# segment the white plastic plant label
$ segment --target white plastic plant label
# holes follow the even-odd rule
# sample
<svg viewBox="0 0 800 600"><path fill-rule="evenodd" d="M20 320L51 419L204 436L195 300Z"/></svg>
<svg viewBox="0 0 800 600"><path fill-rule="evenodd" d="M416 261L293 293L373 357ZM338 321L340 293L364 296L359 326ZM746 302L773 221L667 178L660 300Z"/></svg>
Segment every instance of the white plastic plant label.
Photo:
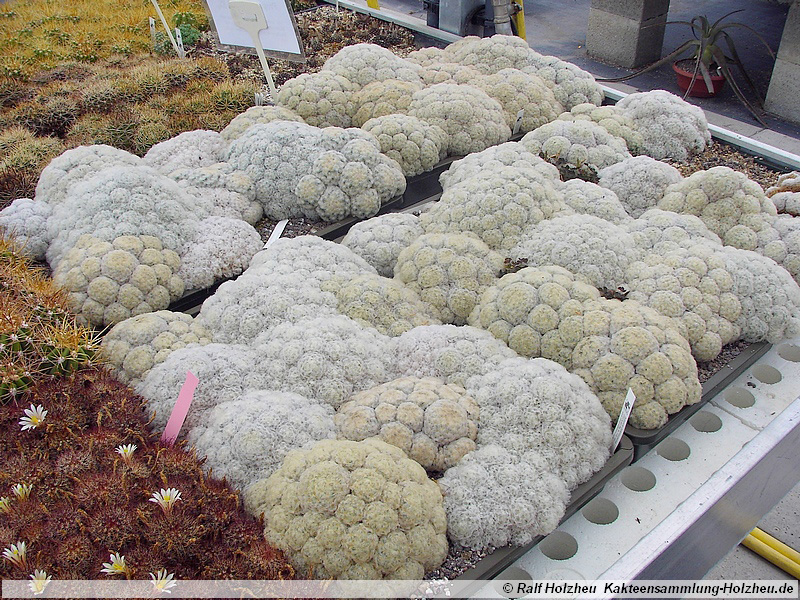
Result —
<svg viewBox="0 0 800 600"><path fill-rule="evenodd" d="M515 122L513 127L512 134L515 135L519 132L524 115L524 109L521 109L517 114Z"/></svg>
<svg viewBox="0 0 800 600"><path fill-rule="evenodd" d="M634 404L636 399L633 391L629 388L618 417L616 425L612 433L612 441L611 450L612 454L615 452L620 442L623 435Z"/></svg>
<svg viewBox="0 0 800 600"><path fill-rule="evenodd" d="M154 52L156 48L156 23L154 17L149 17L149 21L151 40L151 44Z"/></svg>
<svg viewBox="0 0 800 600"><path fill-rule="evenodd" d="M182 39L182 34L180 28L176 26L175 31L175 36L177 45L178 53L178 57L182 59L186 56L185 50Z"/></svg>
<svg viewBox="0 0 800 600"><path fill-rule="evenodd" d="M285 228L288 223L288 219L286 219L278 222L273 230L264 247L264 249L269 248L276 240L280 238Z"/></svg>
<svg viewBox="0 0 800 600"><path fill-rule="evenodd" d="M288 6L286 0L255 0L268 18L268 27L262 28L258 31L258 39L263 49L269 54L273 53L294 55L296 59L303 56L302 48L292 15ZM213 26L219 37L220 44L227 45L255 48L256 46L250 34L236 23L229 6L229 0L204 0L213 21Z"/></svg>

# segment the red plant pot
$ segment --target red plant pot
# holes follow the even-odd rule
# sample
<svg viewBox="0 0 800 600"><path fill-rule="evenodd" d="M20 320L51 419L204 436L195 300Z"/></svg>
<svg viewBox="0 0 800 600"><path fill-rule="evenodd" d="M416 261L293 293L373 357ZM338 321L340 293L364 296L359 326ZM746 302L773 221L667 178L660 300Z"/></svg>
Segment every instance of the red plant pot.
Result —
<svg viewBox="0 0 800 600"><path fill-rule="evenodd" d="M713 91L709 92L705 81L702 76L699 70L697 76L688 95L694 97L713 97L721 90L725 83L724 76L711 73L711 79ZM673 69L677 76L677 82L680 89L685 93L688 88L693 76L695 61L692 59L686 59L672 64ZM682 67L688 67L689 71Z"/></svg>

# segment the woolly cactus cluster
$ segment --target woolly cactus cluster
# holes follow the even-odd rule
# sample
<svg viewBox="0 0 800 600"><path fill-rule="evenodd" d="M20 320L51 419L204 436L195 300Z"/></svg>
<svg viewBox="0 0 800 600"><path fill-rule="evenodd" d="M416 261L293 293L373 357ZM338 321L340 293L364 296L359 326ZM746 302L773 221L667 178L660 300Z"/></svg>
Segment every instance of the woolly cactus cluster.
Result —
<svg viewBox="0 0 800 600"><path fill-rule="evenodd" d="M89 234L96 238L110 242L120 236L150 236L158 238L166 249L180 253L184 246L194 238L198 218L191 200L179 187L177 183L146 166L115 166L98 172L75 186L62 201L53 205L53 211L47 222L47 233L53 240L47 251L47 260L54 269L83 234Z"/></svg>
<svg viewBox="0 0 800 600"><path fill-rule="evenodd" d="M342 245L364 259L384 277L392 277L396 261L401 251L424 233L417 216L407 213L389 213L357 223L351 228L341 242Z"/></svg>
<svg viewBox="0 0 800 600"><path fill-rule="evenodd" d="M698 107L692 105L675 95L663 90L654 90L647 92L632 93L615 104L632 122L644 139L643 149L646 154L655 159L672 158L678 160L685 160L691 155L701 152L712 140L704 112Z"/></svg>
<svg viewBox="0 0 800 600"><path fill-rule="evenodd" d="M534 452L528 452L521 459L498 445L485 445L464 457L459 464L449 469L439 481L444 494L444 505L448 521L448 535L455 543L468 548L501 547L509 544L526 545L537 535L544 535L554 530L563 516L569 499L569 492L563 481L550 471L546 460Z"/></svg>
<svg viewBox="0 0 800 600"><path fill-rule="evenodd" d="M10 206L0 212L0 229L7 234L13 235L16 241L28 257L34 260L43 260L50 241L46 233L46 222L52 212L51 206L45 202L24 198L15 200Z"/></svg>
<svg viewBox="0 0 800 600"><path fill-rule="evenodd" d="M451 163L450 167L440 175L440 182L444 190L476 175L483 172L495 173L500 167L509 166L518 169L533 169L544 179L549 179L553 184L560 181L560 176L557 168L546 161L536 154L530 152L521 144L517 142L507 142L486 149L477 153L473 153Z"/></svg>
<svg viewBox="0 0 800 600"><path fill-rule="evenodd" d="M600 106L604 97L604 92L592 75L573 64L553 56L543 55L530 50L528 60L528 65L521 70L533 74L541 78L552 88L557 101L568 111L578 105L588 103Z"/></svg>
<svg viewBox="0 0 800 600"><path fill-rule="evenodd" d="M323 72L305 73L284 83L276 98L278 106L298 115L301 119L294 119L316 127L350 127L355 109L351 94L356 90L356 86L346 78L334 72ZM236 137L241 137L246 129Z"/></svg>
<svg viewBox="0 0 800 600"><path fill-rule="evenodd" d="M180 267L176 275L183 281L186 290L204 289L212 286L215 282L232 278L238 275L247 268L253 256L262 249L263 243L259 234L252 226L241 220L223 217L210 217L199 222L198 229L202 231L182 255Z"/></svg>
<svg viewBox="0 0 800 600"><path fill-rule="evenodd" d="M586 179L596 178L599 170L631 157L624 140L611 134L600 125L588 120L568 121L557 120L531 131L522 138L521 143L529 151L558 166L562 166Z"/></svg>
<svg viewBox="0 0 800 600"><path fill-rule="evenodd" d="M439 566L447 555L446 521L441 492L419 464L405 456L402 450L379 440L371 439L359 442L343 440L323 440L308 449L289 451L280 468L267 479L255 482L245 493L245 507L254 515L264 514L266 539L285 552L296 568L317 578L364 579L421 579L425 573Z"/></svg>
<svg viewBox="0 0 800 600"><path fill-rule="evenodd" d="M632 388L639 399L631 421L633 425L649 429L660 427L671 413L700 399L700 389L696 367L684 336L685 330L660 313L631 301L623 302L602 300L594 287L578 282L571 273L559 267L533 268L529 267L503 277L485 293L470 318L470 324L484 327L523 356L549 358L584 379L601 400L609 415L618 416L627 388Z"/></svg>
<svg viewBox="0 0 800 600"><path fill-rule="evenodd" d="M354 107L352 122L353 126L361 127L371 119L393 114L403 114L409 106L413 94L422 89L422 85L409 81L404 81L392 79L377 81L369 84L354 94L352 100Z"/></svg>
<svg viewBox="0 0 800 600"><path fill-rule="evenodd" d="M421 299L433 309L443 323L464 324L483 290L495 281L503 264L502 257L477 238L463 234L434 234L422 235L399 254L395 270L395 278L417 293Z"/></svg>
<svg viewBox="0 0 800 600"><path fill-rule="evenodd" d="M628 225L632 220L630 216L614 191L596 184L576 178L566 181L560 188L564 203L576 213L588 215L599 218L617 225Z"/></svg>
<svg viewBox="0 0 800 600"><path fill-rule="evenodd" d="M512 133L508 125L501 105L481 90L470 85L461 85L441 82L415 93L407 110L409 115L414 116L433 125L437 125L449 135L447 154L458 156L480 151L508 140Z"/></svg>
<svg viewBox="0 0 800 600"><path fill-rule="evenodd" d="M689 248L698 243L705 241L721 245L720 237L710 231L699 218L689 214L681 214L654 208L641 214L638 218L627 221L624 226L631 234L637 247L644 252L650 252L662 255L667 252L679 248Z"/></svg>
<svg viewBox="0 0 800 600"><path fill-rule="evenodd" d="M405 182L400 165L380 153L380 145L372 135L357 129L319 129L302 123L278 121L269 124L252 126L229 146L227 160L230 165L249 174L256 183L257 199L263 203L265 215L274 220L302 216L309 218L336 221L348 216L368 217L377 213L381 205L404 191Z"/></svg>
<svg viewBox="0 0 800 600"><path fill-rule="evenodd" d="M162 310L136 316L125 320L111 328L103 337L102 348L103 356L118 379L133 386L145 378L150 369L164 361L172 352L193 344L210 344L210 333L189 315ZM177 395L171 397L173 403Z"/></svg>
<svg viewBox="0 0 800 600"><path fill-rule="evenodd" d="M700 171L666 189L664 196L658 203L658 208L675 212L691 214L699 217L711 231L720 237L724 244L747 250L755 250L766 245L778 237L772 225L776 212L774 204L765 196L761 187L742 173L723 166L717 166L705 171Z"/></svg>
<svg viewBox="0 0 800 600"><path fill-rule="evenodd" d="M685 337L685 330L657 311L630 301L623 302L603 299L584 304L584 338L575 348L572 354L572 372L580 376L598 396L607 412L614 417L620 413L628 388L632 389L637 399L629 421L635 428L654 429L664 425L668 417L685 406L699 402L702 390L697 375L697 368Z"/></svg>
<svg viewBox="0 0 800 600"><path fill-rule="evenodd" d="M192 344L176 345L166 355L165 359L158 361L138 379L132 381L137 392L146 398L148 416L152 416L151 427L155 432L163 431L173 410L175 403L189 371L199 379L184 422L183 433L208 423L208 413L218 404L238 400L251 390L264 389L255 368L255 355L249 347L241 345L209 343L207 339ZM115 346L108 344L108 354L114 356ZM176 321L169 324L175 330ZM187 325L198 327L184 320Z"/></svg>
<svg viewBox="0 0 800 600"><path fill-rule="evenodd" d="M615 192L626 210L632 217L637 218L646 211L655 207L663 197L667 187L682 180L680 173L675 167L647 156L635 156L621 161L604 168L599 173L599 185Z"/></svg>
<svg viewBox="0 0 800 600"><path fill-rule="evenodd" d="M518 357L501 362L495 370L469 381L468 388L481 409L478 441L480 445L499 445L521 459L528 451L534 451L544 459L550 468L570 489L587 480L604 465L608 457L611 441L610 418L583 380L552 361L540 358L530 360Z"/></svg>
<svg viewBox="0 0 800 600"><path fill-rule="evenodd" d="M347 317L337 315L278 325L266 332L252 343L256 353L256 367L266 389L294 392L337 408L354 393L374 386L386 380L389 369L388 337L374 330L362 328L359 324Z"/></svg>
<svg viewBox="0 0 800 600"><path fill-rule="evenodd" d="M438 125L431 125L415 117L397 114L390 114L368 120L361 128L375 136L379 142L381 152L398 163L406 177L414 176L433 169L436 164L445 157L448 139L444 131Z"/></svg>
<svg viewBox="0 0 800 600"><path fill-rule="evenodd" d="M506 122L512 130L516 127L517 131L524 133L530 132L538 127L556 119L563 107L556 99L550 87L539 77L519 70L510 68L501 70L487 76L477 78L472 84L486 92L489 96L499 102L505 114ZM518 116L521 112L522 116L517 126Z"/></svg>
<svg viewBox="0 0 800 600"><path fill-rule="evenodd" d="M178 169L186 168L190 169L213 165L222 160L227 146L227 141L218 132L209 130L195 130L186 132L152 146L143 157L144 164L161 172L168 175Z"/></svg>
<svg viewBox="0 0 800 600"><path fill-rule="evenodd" d="M608 106L598 106L592 103L584 103L573 106L571 110L560 114L557 119L572 121L583 120L592 121L604 127L610 134L624 139L631 154L638 155L643 153L644 140L631 119L616 105Z"/></svg>
<svg viewBox="0 0 800 600"><path fill-rule="evenodd" d="M543 357L553 360L570 368L569 357L573 349L583 336L582 317L582 306L585 301L599 299L599 292L594 287L581 281L563 267L545 266L540 268L528 267L502 277L482 295L480 301L469 318L469 324L486 330L518 354L527 357Z"/></svg>
<svg viewBox="0 0 800 600"><path fill-rule="evenodd" d="M265 391L251 391L237 399L219 403L209 411L201 423L192 428L187 437L200 456L207 456L205 467L212 470L218 477L224 477L239 489L244 490L251 484L270 475L279 468L286 454L294 449L319 440L334 438L333 408L293 393Z"/></svg>
<svg viewBox="0 0 800 600"><path fill-rule="evenodd" d="M369 274L364 274L343 282L337 278L323 284L321 289L332 292L337 296L339 312L366 327L373 327L383 334L391 336L397 336L417 326L441 324L431 307L422 302L413 291L396 280Z"/></svg>
<svg viewBox="0 0 800 600"><path fill-rule="evenodd" d="M474 327L466 326L441 325L417 327L390 341L390 353L394 360L394 372L399 377L411 376L416 377L434 377L449 383L465 386L470 377L486 374L504 360L516 356L515 352L488 332Z"/></svg>
<svg viewBox="0 0 800 600"><path fill-rule="evenodd" d="M220 135L228 142L231 142L241 136L252 125L269 123L277 120L286 121L294 121L303 122L303 118L290 110L281 106L252 106L232 119L228 125L220 131Z"/></svg>
<svg viewBox="0 0 800 600"><path fill-rule="evenodd" d="M662 256L652 253L631 265L628 271L627 283L630 288L630 298L658 310L661 314L678 319L684 324L693 355L699 361L712 360L720 353L722 346L739 338L742 330L737 323L742 313L741 302L734 289L734 280L726 265L722 248L709 244L696 244L687 249L679 248Z"/></svg>
<svg viewBox="0 0 800 600"><path fill-rule="evenodd" d="M597 288L615 289L625 282L625 273L631 262L639 258L640 253L632 237L623 226L615 225L603 219L590 215L579 214L559 217L542 221L526 230L520 237L520 241L507 254L513 259L523 259L532 267L551 265L560 266L583 278Z"/></svg>
<svg viewBox="0 0 800 600"><path fill-rule="evenodd" d="M408 81L414 83L421 83L419 72L419 66L404 60L386 49L375 44L358 43L345 47L327 61L323 67L322 73L329 72L345 78L359 89L377 81L393 80Z"/></svg>
<svg viewBox="0 0 800 600"><path fill-rule="evenodd" d="M70 304L83 322L100 326L118 323L130 317L163 309L184 293L184 281L176 275L180 265L180 258L176 253L164 248L158 238L150 236L120 236L109 242L99 240L90 235L84 235L63 258L53 273L54 281L68 291Z"/></svg>
<svg viewBox="0 0 800 600"><path fill-rule="evenodd" d="M777 210L780 213L796 216L800 215L800 172L795 171L780 175L776 183L765 190L766 195L771 199Z"/></svg>
<svg viewBox="0 0 800 600"><path fill-rule="evenodd" d="M464 181L448 186L437 203L420 217L420 224L427 234L468 232L474 234L493 250L500 251L508 250L518 243L527 228L569 210L549 178L542 177L538 171L530 167L499 166L493 169L484 168Z"/></svg>
<svg viewBox="0 0 800 600"><path fill-rule="evenodd" d="M404 377L356 394L339 408L335 417L336 428L340 438L359 441L375 436L386 442L403 450L407 456L420 464L428 471L443 472L457 463L463 456L476 449L475 439L478 433L479 405L467 394L465 389L454 384L445 384L434 378Z"/></svg>

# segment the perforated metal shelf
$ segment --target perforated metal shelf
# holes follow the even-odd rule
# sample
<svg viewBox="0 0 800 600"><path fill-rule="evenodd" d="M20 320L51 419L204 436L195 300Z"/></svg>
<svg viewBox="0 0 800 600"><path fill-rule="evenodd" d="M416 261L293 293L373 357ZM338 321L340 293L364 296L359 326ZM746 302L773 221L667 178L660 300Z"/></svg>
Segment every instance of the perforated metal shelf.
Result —
<svg viewBox="0 0 800 600"><path fill-rule="evenodd" d="M626 579L700 579L755 526L758 522L800 479L800 337L778 343L689 420L655 447L649 454L611 479L599 495L496 578L497 582L506 579ZM475 596L503 598L498 585L489 582Z"/></svg>

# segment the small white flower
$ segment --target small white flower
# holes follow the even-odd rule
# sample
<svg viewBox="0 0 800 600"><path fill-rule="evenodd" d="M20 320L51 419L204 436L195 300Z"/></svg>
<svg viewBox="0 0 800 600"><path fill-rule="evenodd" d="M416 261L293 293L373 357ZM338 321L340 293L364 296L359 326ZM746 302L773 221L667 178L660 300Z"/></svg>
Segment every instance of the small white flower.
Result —
<svg viewBox="0 0 800 600"><path fill-rule="evenodd" d="M29 575L32 581L29 583L29 587L34 594L36 595L42 594L49 583L52 577L42 570L36 569L33 574Z"/></svg>
<svg viewBox="0 0 800 600"><path fill-rule="evenodd" d="M125 557L120 555L119 553L110 553L110 563L103 563L103 569L101 569L101 573L106 573L111 575L124 574L128 572L128 567L125 563Z"/></svg>
<svg viewBox="0 0 800 600"><path fill-rule="evenodd" d="M121 445L115 448L115 450L123 459L126 463L130 463L134 451L139 447L135 444L127 444L125 445Z"/></svg>
<svg viewBox="0 0 800 600"><path fill-rule="evenodd" d="M29 429L34 429L43 423L48 411L41 405L34 406L32 403L30 407L31 408L23 410L25 415L19 421L22 431Z"/></svg>
<svg viewBox="0 0 800 600"><path fill-rule="evenodd" d="M171 593L170 588L174 587L177 585L174 580L174 573L167 573L166 569L160 569L157 574L149 573L153 584L156 590Z"/></svg>
<svg viewBox="0 0 800 600"><path fill-rule="evenodd" d="M0 498L0 512L6 513L10 512L11 508L11 499L5 496Z"/></svg>
<svg viewBox="0 0 800 600"><path fill-rule="evenodd" d="M7 560L18 566L22 567L26 564L27 544L23 541L19 541L16 545L12 544L2 552L2 556Z"/></svg>
<svg viewBox="0 0 800 600"><path fill-rule="evenodd" d="M174 488L162 489L158 492L154 492L149 500L150 501L156 503L168 514L171 512L172 507L177 501L181 499L181 492Z"/></svg>
<svg viewBox="0 0 800 600"><path fill-rule="evenodd" d="M12 491L14 494L20 501L24 501L28 499L30 495L32 489L32 485L26 484L17 484L12 487Z"/></svg>

